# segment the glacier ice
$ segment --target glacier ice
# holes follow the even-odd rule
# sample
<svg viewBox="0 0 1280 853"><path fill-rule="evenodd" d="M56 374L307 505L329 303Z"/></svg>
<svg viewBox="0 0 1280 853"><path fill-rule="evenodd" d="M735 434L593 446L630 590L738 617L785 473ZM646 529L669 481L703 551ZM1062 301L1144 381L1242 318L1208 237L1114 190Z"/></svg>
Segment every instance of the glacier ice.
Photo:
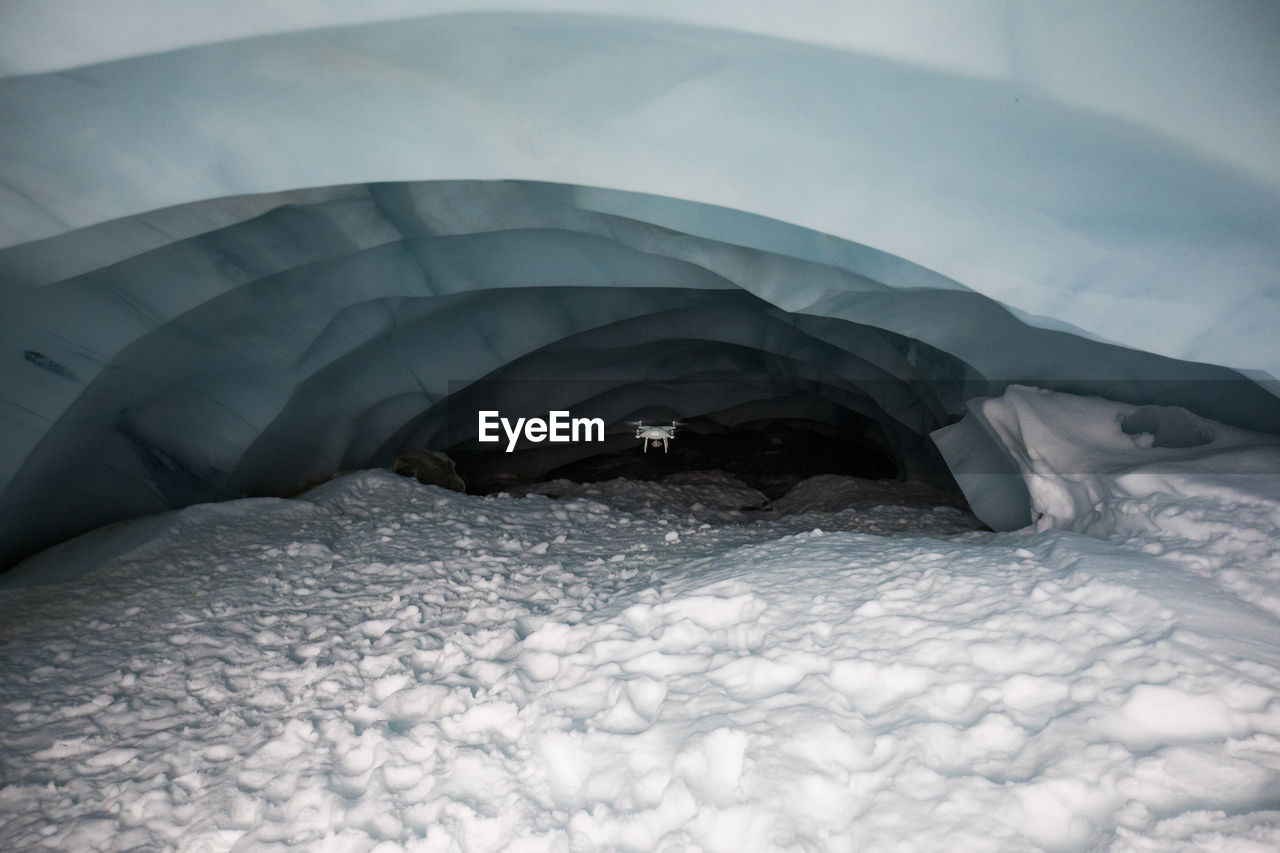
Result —
<svg viewBox="0 0 1280 853"><path fill-rule="evenodd" d="M48 543L100 523L209 500L289 492L341 469L389 463L403 447L447 447L475 437L450 433L444 413L460 388L483 378L500 390L577 379L591 385L590 400L617 429L642 406L663 405L682 415L723 414L756 400L784 399L773 410L827 422L849 412L878 423L878 438L908 477L938 482L949 476L927 436L954 418L971 398L997 393L1012 379L1070 391L1090 389L1141 404L1187 404L1217 419L1259 429L1280 422L1280 401L1233 370L1170 359L1027 323L988 298L959 287L894 286L842 266L705 238L571 205L565 188L505 182L430 182L352 187L305 198L222 228L178 239L63 280L6 287L6 325L27 354L22 369L4 378L25 412L0 424L6 438L5 539ZM918 281L927 275L868 251L875 265ZM719 390L681 399L679 382L719 382ZM537 410L587 404L580 397L538 401ZM175 214L181 221L222 219L184 209ZM841 245L833 255L858 259L858 247ZM503 408L518 402L500 395L485 406ZM543 470L567 456L537 459ZM154 229L158 213L136 227Z"/></svg>
<svg viewBox="0 0 1280 853"><path fill-rule="evenodd" d="M290 492L345 468L387 463L404 447L463 443L446 416L468 388L492 388L518 406L522 383L568 380L560 406L597 405L615 426L645 406L736 423L776 415L865 425L907 476L946 485L953 475L993 527L1030 522L1023 474L984 427L940 430L1015 383L1149 407L1179 407L1233 428L1280 434L1279 372L1280 176L1273 153L1280 16L1269 4L1234 4L1205 20L1196 4L1017 4L998 8L959 2L917 10L872 3L808 3L782 20L768 3L715 4L570 2L305 4L224 15L216 4L147 4L150 27L126 26L117 3L54 5L17 0L0 7L0 332L0 566L96 525L209 500ZM533 471L564 459L526 458ZM941 455L929 435L951 435Z"/></svg>

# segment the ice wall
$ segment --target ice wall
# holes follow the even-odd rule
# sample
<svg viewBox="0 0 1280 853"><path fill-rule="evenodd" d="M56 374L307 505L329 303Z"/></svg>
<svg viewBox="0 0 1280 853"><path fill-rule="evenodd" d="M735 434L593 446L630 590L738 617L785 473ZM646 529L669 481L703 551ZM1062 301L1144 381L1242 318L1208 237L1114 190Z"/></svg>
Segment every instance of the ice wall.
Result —
<svg viewBox="0 0 1280 853"><path fill-rule="evenodd" d="M105 521L209 499L289 490L343 468L383 461L402 444L440 442L439 407L451 389L490 375L616 383L603 404L619 420L647 404L708 414L780 409L815 419L868 418L910 476L945 477L928 434L1011 382L1187 408L1224 423L1277 433L1280 306L1280 169L1274 157L1280 16L1270 4L991 4L811 3L704 3L575 3L323 2L290 4L17 3L0 9L0 558L0 564ZM727 391L690 403L670 396L673 380L722 377Z"/></svg>

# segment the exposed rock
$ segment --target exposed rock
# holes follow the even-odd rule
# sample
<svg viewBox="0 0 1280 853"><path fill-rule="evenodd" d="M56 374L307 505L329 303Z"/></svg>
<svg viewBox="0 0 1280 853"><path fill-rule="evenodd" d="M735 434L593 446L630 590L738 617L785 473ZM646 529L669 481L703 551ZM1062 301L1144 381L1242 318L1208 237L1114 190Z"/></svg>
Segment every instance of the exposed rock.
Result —
<svg viewBox="0 0 1280 853"><path fill-rule="evenodd" d="M416 478L420 482L427 485L434 485L460 492L466 492L465 483L457 473L453 460L443 452L422 449L406 451L395 459L392 470L403 476Z"/></svg>

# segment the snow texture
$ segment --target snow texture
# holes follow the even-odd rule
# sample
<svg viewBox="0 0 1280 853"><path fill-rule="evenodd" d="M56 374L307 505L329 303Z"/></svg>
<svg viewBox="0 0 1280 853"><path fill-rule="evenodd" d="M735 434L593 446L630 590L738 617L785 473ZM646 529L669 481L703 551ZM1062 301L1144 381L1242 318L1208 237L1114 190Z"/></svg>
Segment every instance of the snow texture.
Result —
<svg viewBox="0 0 1280 853"><path fill-rule="evenodd" d="M1268 850L1280 843L1280 617L1231 593L1225 571L1251 571L1252 556L1183 537L1157 555L1062 531L978 532L973 517L929 503L929 492L831 477L805 483L787 508L740 510L759 494L723 474L699 474L668 483L546 484L574 494L472 497L377 471L347 475L294 500L254 499L190 507L93 574L63 585L0 593L0 845L13 850L633 850ZM1274 518L1258 528L1248 516L1236 528L1275 540ZM1223 560L1223 571L1205 573L1199 559ZM1276 573L1256 576L1276 596Z"/></svg>

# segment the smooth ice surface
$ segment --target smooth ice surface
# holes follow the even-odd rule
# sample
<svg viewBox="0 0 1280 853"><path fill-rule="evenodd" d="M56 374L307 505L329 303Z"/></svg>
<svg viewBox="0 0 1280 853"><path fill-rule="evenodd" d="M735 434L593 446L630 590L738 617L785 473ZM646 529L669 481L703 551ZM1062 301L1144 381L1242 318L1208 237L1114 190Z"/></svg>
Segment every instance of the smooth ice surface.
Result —
<svg viewBox="0 0 1280 853"><path fill-rule="evenodd" d="M344 476L296 500L249 500L193 507L175 515L169 528L80 581L0 595L0 846L26 850L459 850L1269 850L1280 842L1280 608L1263 609L1232 592L1230 572L1251 573L1276 602L1277 574L1263 572L1251 553L1184 537L1158 553L1060 531L976 532L973 517L933 503L927 489L828 477L807 482L771 510L741 511L763 496L722 473L685 474L668 483L545 484L562 498L460 495L377 471ZM1242 517L1238 532L1277 542L1275 518ZM1172 506L1194 512L1197 498L1170 496Z"/></svg>
<svg viewBox="0 0 1280 853"><path fill-rule="evenodd" d="M1280 17L1274 4L1241 2L1209 12L1196 2L856 3L582 2L578 0L223 3L30 2L0 3L0 525L0 566L102 523L216 499L292 493L339 470L382 464L407 445L439 443L439 411L450 389L497 372L556 379L572 368L616 384L606 403L624 420L674 378L738 376L743 383L684 415L790 414L835 423L866 420L908 478L949 480L927 435L1011 381L1153 406L1178 406L1233 426L1280 433L1273 330L1280 325L1280 168L1277 164Z"/></svg>
<svg viewBox="0 0 1280 853"><path fill-rule="evenodd" d="M118 61L0 79L0 106L13 129L3 140L7 177L0 191L0 245L15 245L170 206L215 198L348 183L457 178L522 179L643 192L761 214L865 244L913 261L1032 316L1054 317L1105 339L1176 357L1279 372L1264 343L1277 315L1263 298L1276 286L1278 179L1266 150L1280 117L1264 85L1278 70L1267 38L1280 28L1274 8L1241 4L1219 12L1210 28L1187 5L1174 12L1129 4L1123 14L1085 15L1075 4L1020 4L988 15L962 3L941 16L929 6L899 13L902 35L874 49L874 8L854 6L848 26L873 44L830 45L811 34L830 27L825 3L800 12L807 41L764 36L737 22L749 17L724 4L692 24L666 6L639 17L588 14L547 3L487 15L434 4L412 19L276 32L165 51L117 26L105 30L124 56ZM983 75L925 60L904 41L973 15L996 38L980 40L972 55L1002 68ZM12 12L30 40L62 33L57 14L28 7ZM1190 41L1208 53L1225 96L1179 66ZM1131 31L1139 46L1105 59L1117 72L1105 88L1098 79L1101 45Z"/></svg>

